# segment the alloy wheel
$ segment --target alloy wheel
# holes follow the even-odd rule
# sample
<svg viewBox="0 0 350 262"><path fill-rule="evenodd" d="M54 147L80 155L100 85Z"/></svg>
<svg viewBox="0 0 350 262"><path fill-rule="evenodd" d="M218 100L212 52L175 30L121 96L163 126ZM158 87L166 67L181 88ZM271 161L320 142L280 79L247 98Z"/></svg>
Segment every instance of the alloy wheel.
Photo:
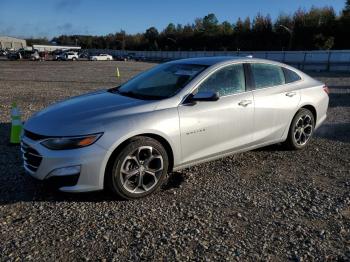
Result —
<svg viewBox="0 0 350 262"><path fill-rule="evenodd" d="M298 120L296 122L294 128L294 139L296 143L300 146L302 146L306 144L310 138L312 134L313 130L313 123L312 118L310 115L306 114L301 116L300 116Z"/></svg>
<svg viewBox="0 0 350 262"><path fill-rule="evenodd" d="M142 193L146 192L150 190L155 186L156 186L163 172L163 158L159 152L154 147L148 146L141 146L132 152L123 160L120 171L121 175L121 181L123 188L127 191L131 193Z"/></svg>

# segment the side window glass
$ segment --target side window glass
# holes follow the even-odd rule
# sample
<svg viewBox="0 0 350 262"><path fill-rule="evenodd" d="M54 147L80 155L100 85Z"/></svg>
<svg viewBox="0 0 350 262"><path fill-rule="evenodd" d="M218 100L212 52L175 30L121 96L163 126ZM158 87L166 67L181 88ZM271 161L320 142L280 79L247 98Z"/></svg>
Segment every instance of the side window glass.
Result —
<svg viewBox="0 0 350 262"><path fill-rule="evenodd" d="M253 76L255 83L255 88L257 89L274 86L283 84L285 83L285 79L283 71L279 66L272 65L268 64L258 63L253 63L252 65L251 63L251 68Z"/></svg>
<svg viewBox="0 0 350 262"><path fill-rule="evenodd" d="M286 83L291 83L296 81L301 80L301 78L298 74L291 70L284 68L283 69L285 75L285 79Z"/></svg>
<svg viewBox="0 0 350 262"><path fill-rule="evenodd" d="M245 80L244 73L243 64L234 64L236 65L231 65L218 70L211 75L199 86L198 91L202 92L209 91L217 92L220 96L224 96L242 92L246 91L245 90Z"/></svg>

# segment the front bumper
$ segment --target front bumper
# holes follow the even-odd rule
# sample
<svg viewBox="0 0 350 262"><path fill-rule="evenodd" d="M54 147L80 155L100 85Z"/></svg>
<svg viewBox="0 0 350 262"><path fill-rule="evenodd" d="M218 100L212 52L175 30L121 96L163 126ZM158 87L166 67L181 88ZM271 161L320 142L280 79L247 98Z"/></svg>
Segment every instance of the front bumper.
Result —
<svg viewBox="0 0 350 262"><path fill-rule="evenodd" d="M40 144L40 141L36 141L24 136L21 142L21 148L24 164L24 168L28 174L39 180L50 181L54 181L58 186L60 191L69 192L81 192L94 191L103 189L104 173L108 151L96 144L91 145L83 148L67 150L50 150ZM73 173L71 167L80 167L73 170L78 170Z"/></svg>

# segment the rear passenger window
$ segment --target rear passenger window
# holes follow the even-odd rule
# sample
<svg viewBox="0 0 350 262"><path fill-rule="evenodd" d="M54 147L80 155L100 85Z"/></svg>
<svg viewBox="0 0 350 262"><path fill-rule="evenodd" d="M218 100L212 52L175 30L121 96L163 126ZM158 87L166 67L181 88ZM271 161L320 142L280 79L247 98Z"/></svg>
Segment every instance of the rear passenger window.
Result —
<svg viewBox="0 0 350 262"><path fill-rule="evenodd" d="M284 68L283 69L286 83L291 83L296 81L301 80L301 77L296 73L291 70Z"/></svg>
<svg viewBox="0 0 350 262"><path fill-rule="evenodd" d="M257 63L253 63L252 65L251 63L251 68L253 76L255 83L255 88L257 89L274 86L278 85L285 84L285 79L283 71L281 67L269 64Z"/></svg>
<svg viewBox="0 0 350 262"><path fill-rule="evenodd" d="M235 64L233 65L227 66L215 72L207 78L204 82L200 84L198 90L202 92L206 91L210 91L217 92L221 96L231 95L236 93L245 92L245 79L243 65L241 64Z"/></svg>

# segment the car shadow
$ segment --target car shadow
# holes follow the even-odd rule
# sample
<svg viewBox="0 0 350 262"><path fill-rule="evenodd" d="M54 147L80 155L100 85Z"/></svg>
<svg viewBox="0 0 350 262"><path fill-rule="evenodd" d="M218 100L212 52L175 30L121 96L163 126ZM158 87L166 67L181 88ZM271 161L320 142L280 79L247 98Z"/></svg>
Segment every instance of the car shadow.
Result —
<svg viewBox="0 0 350 262"><path fill-rule="evenodd" d="M333 123L329 124L324 124L319 127L316 131L314 135L317 138L321 138L329 140L341 142L346 143L350 143L350 123ZM277 143L279 144L275 144L260 148L254 150L252 151L263 152L286 151L291 151L281 143Z"/></svg>

